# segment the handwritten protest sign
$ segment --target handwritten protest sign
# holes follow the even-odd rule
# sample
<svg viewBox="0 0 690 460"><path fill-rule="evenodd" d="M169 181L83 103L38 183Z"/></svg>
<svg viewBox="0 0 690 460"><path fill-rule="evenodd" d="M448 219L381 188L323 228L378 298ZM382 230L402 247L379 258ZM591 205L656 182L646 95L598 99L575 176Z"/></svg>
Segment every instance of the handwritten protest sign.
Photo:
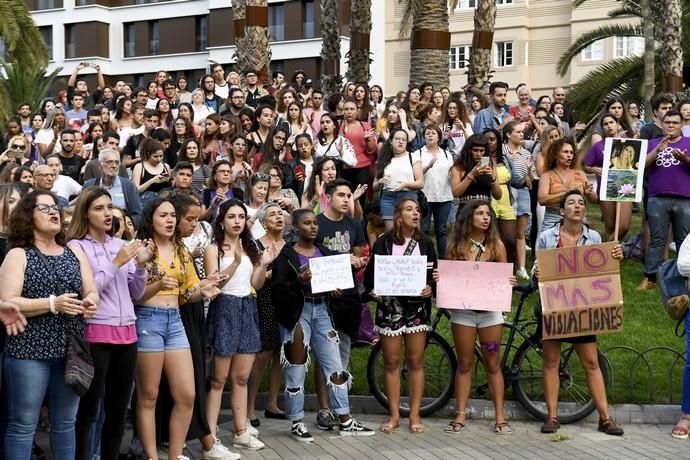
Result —
<svg viewBox="0 0 690 460"><path fill-rule="evenodd" d="M607 138L605 142L600 194L600 199L604 201L640 202L642 198L644 169L647 152L647 140L638 139Z"/></svg>
<svg viewBox="0 0 690 460"><path fill-rule="evenodd" d="M620 279L620 262L611 256L611 251L617 243L612 242L596 245L591 245L536 251L539 269L539 285L543 315L543 339L565 338L606 333L621 332L623 325L623 300Z"/></svg>
<svg viewBox="0 0 690 460"><path fill-rule="evenodd" d="M331 256L317 257L309 259L309 267L312 273L311 284L311 289L313 294L332 291L336 289L346 289L354 287L354 283L349 253Z"/></svg>
<svg viewBox="0 0 690 460"><path fill-rule="evenodd" d="M427 284L427 256L391 256L375 255L374 293L379 296L418 296Z"/></svg>
<svg viewBox="0 0 690 460"><path fill-rule="evenodd" d="M513 264L505 263L439 260L438 265L440 277L437 287L437 306L441 308L454 309L467 309L485 311L511 311L512 288L510 281L513 271Z"/></svg>

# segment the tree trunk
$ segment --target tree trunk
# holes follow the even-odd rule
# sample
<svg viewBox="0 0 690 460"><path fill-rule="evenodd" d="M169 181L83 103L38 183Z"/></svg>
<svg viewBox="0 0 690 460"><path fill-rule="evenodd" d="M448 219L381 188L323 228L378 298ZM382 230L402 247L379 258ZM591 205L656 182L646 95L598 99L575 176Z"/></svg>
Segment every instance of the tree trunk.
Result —
<svg viewBox="0 0 690 460"><path fill-rule="evenodd" d="M349 59L348 63L347 80L360 83L367 83L370 79L370 33L372 28L371 7L371 0L352 0L350 28L350 49L347 56Z"/></svg>
<svg viewBox="0 0 690 460"><path fill-rule="evenodd" d="M654 68L655 60L655 53L654 22L651 9L650 0L642 0L640 5L642 16L645 43L644 54L644 60L645 64L644 75L643 98L645 118L651 119L653 115L650 102L655 90L655 72Z"/></svg>
<svg viewBox="0 0 690 460"><path fill-rule="evenodd" d="M256 71L259 78L260 85L268 81L271 56L269 45L268 16L268 7L267 0L246 0L246 29L245 27L246 63L247 67L242 70L253 69Z"/></svg>
<svg viewBox="0 0 690 460"><path fill-rule="evenodd" d="M495 0L479 0L474 14L474 28L473 41L468 72L468 87L478 90L488 81L492 65L492 58L493 36L497 9Z"/></svg>
<svg viewBox="0 0 690 460"><path fill-rule="evenodd" d="M430 82L436 87L449 86L449 60L448 56L450 45L448 6L447 0L424 0L422 8L416 10L412 20L412 34L410 44L410 86L417 86L425 82Z"/></svg>
<svg viewBox="0 0 690 460"><path fill-rule="evenodd" d="M680 0L662 0L662 4L665 17L664 26L661 31L662 52L661 59L662 70L664 77L664 90L668 92L680 92L683 88L683 51L681 42L682 32L682 6Z"/></svg>
<svg viewBox="0 0 690 460"><path fill-rule="evenodd" d="M244 82L244 74L243 72L247 67L245 38L246 0L233 0L233 23L236 49L235 53L236 65L236 69L241 75L242 82Z"/></svg>
<svg viewBox="0 0 690 460"><path fill-rule="evenodd" d="M340 74L340 29L339 0L320 0L321 14L321 24L322 46L321 54L322 62L322 67L321 88L325 96L340 91L340 86L342 83L342 78Z"/></svg>

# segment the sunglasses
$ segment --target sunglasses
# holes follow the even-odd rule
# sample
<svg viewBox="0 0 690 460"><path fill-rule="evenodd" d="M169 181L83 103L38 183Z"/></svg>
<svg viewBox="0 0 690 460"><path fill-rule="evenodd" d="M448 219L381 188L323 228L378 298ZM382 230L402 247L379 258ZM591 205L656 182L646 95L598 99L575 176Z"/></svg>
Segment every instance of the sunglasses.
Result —
<svg viewBox="0 0 690 460"><path fill-rule="evenodd" d="M254 175L255 181L270 181L271 177L269 174L261 173L257 173Z"/></svg>
<svg viewBox="0 0 690 460"><path fill-rule="evenodd" d="M11 149L16 150L21 150L26 148L26 146L22 144L12 144L11 147Z"/></svg>

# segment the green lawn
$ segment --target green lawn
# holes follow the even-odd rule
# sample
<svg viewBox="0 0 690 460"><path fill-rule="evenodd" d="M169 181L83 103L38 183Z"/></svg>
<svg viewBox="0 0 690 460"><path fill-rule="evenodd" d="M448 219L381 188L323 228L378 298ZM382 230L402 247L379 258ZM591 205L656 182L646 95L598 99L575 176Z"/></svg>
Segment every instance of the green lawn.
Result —
<svg viewBox="0 0 690 460"><path fill-rule="evenodd" d="M601 335L598 339L600 349L605 352L610 365L612 378L608 390L610 401L616 403L645 403L652 402L667 403L680 401L685 349L685 337L676 337L674 333L675 323L666 314L661 303L658 291L636 292L635 288L642 276L642 264L638 261L624 260L621 266L621 275L625 306L623 333ZM361 395L370 394L365 371L370 348L362 347L352 349L351 370L354 377L351 393ZM602 227L598 206L589 206L589 221L599 231ZM634 213L633 226L628 235L637 234L641 225L641 213ZM438 330L452 343L449 322L444 320ZM536 301L536 294L526 301L529 306L523 315L531 314L530 310ZM307 377L307 392L313 392L313 378ZM482 379L482 375L477 375L476 380ZM644 359L639 358L642 352ZM375 308L372 304L372 314Z"/></svg>

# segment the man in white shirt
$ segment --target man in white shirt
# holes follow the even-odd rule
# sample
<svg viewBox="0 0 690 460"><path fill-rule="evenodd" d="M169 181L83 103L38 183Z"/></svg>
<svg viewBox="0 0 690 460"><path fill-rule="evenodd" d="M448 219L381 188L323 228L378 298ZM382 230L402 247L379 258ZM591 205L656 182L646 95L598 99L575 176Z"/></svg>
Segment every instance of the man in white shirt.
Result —
<svg viewBox="0 0 690 460"><path fill-rule="evenodd" d="M51 169L55 175L55 179L51 191L69 201L71 196L75 196L79 194L82 189L81 185L69 176L62 175L62 164L59 154L51 154L46 159L46 165L51 168Z"/></svg>
<svg viewBox="0 0 690 460"><path fill-rule="evenodd" d="M222 65L218 63L211 64L211 74L214 80L215 84L214 92L218 96L223 100L227 100L228 94L229 86L225 78L225 73Z"/></svg>

